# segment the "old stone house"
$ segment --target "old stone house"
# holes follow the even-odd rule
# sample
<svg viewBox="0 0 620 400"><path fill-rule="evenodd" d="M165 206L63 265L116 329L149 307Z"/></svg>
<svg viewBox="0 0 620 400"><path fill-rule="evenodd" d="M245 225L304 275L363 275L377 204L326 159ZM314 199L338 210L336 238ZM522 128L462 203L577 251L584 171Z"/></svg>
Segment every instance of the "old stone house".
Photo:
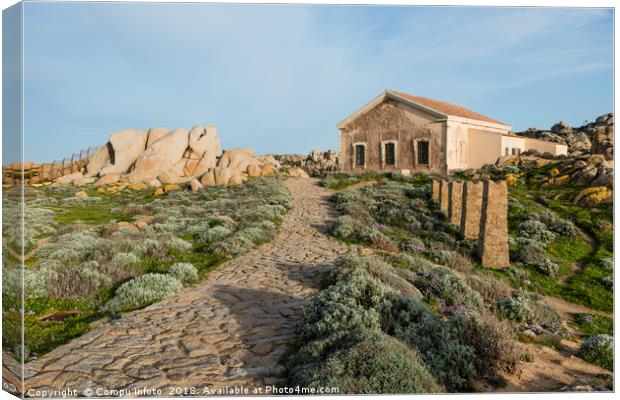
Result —
<svg viewBox="0 0 620 400"><path fill-rule="evenodd" d="M489 163L493 163L503 155L516 155L532 148L542 153L548 152L554 155L567 154L567 145L519 136L511 132L511 126L462 107L441 101L412 95L388 89L337 125L340 132L340 169L347 172L380 171L397 171L406 174L416 171L431 171L443 173L471 168L477 168Z"/></svg>

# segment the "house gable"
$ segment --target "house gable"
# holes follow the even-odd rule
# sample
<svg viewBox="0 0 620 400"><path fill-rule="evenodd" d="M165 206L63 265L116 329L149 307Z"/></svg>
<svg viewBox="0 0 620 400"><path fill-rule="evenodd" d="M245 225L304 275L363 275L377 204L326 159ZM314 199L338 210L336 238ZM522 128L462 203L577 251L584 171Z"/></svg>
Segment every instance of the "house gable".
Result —
<svg viewBox="0 0 620 400"><path fill-rule="evenodd" d="M511 130L511 126L467 109L463 107L441 101L417 96L413 96L399 91L386 90L366 104L354 113L336 125L340 130L387 99L391 99L427 113L431 116L440 120L452 120L458 122L465 122L474 125L480 125L507 131Z"/></svg>
<svg viewBox="0 0 620 400"><path fill-rule="evenodd" d="M446 115L440 113L434 110L429 109L408 101L403 101L403 98L393 95L390 91L385 91L363 106L355 112L337 124L338 129L343 129L363 115L374 109L382 103L391 100L408 105L410 107L423 112L429 119L445 119Z"/></svg>

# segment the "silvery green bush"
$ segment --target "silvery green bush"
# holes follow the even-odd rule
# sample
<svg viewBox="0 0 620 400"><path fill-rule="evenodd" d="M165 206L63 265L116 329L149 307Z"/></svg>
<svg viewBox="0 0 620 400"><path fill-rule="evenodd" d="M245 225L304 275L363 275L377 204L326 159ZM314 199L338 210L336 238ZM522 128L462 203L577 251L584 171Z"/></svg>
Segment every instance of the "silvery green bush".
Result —
<svg viewBox="0 0 620 400"><path fill-rule="evenodd" d="M116 291L114 297L105 304L104 310L112 313L116 313L141 308L178 293L183 287L182 283L174 277L169 275L152 273L149 273L135 278L121 285Z"/></svg>
<svg viewBox="0 0 620 400"><path fill-rule="evenodd" d="M614 352L613 354L614 341L612 336L603 334L587 338L581 345L578 352L578 356L591 363L602 367L609 370L613 370L613 360Z"/></svg>
<svg viewBox="0 0 620 400"><path fill-rule="evenodd" d="M552 326L557 325L560 321L559 316L534 293L519 290L512 293L512 297L500 300L496 305L497 314L501 317L516 322L536 323L542 325Z"/></svg>
<svg viewBox="0 0 620 400"><path fill-rule="evenodd" d="M324 346L317 346L314 341L303 347L289 362L289 382L307 388L338 387L341 394L391 394L414 393L436 393L445 391L423 365L415 351L399 341L379 331L369 330L362 330L350 333L341 338L339 351L331 352Z"/></svg>
<svg viewBox="0 0 620 400"><path fill-rule="evenodd" d="M287 367L290 383L297 384L312 382L331 382L338 386L347 387L349 375L339 373L337 366L342 359L339 355L360 351L366 347L350 339L363 332L375 333L375 337L379 338L386 333L409 347L399 347L404 354L408 348L418 354L423 368L432 374L437 381L451 390L467 390L471 379L478 375L474 362L478 351L476 347L467 343L463 331L466 327L458 316L461 311L457 310L446 320L436 315L421 301L406 297L397 286L403 282L390 279L400 275L397 271L411 275L413 270L398 270L389 264L374 257L347 256L340 259L330 281L332 284L317 294L305 308L297 330L302 346L291 356ZM431 271L438 267L427 260L405 256L407 261L400 260L399 264L416 264L416 271ZM490 361L489 371L507 363L503 361L496 348L493 352L479 353ZM502 335L487 331L486 325L477 332L491 340ZM351 373L357 376L366 376L363 371L359 371L357 364L353 364ZM384 370L378 360L373 362L377 367L376 373L381 375ZM384 381L390 382L392 378L384 377ZM386 359L393 359L387 353Z"/></svg>
<svg viewBox="0 0 620 400"><path fill-rule="evenodd" d="M532 219L528 219L520 223L517 228L517 231L520 236L537 242L546 243L553 241L556 237L555 233L547 229L547 226L543 222L536 220Z"/></svg>
<svg viewBox="0 0 620 400"><path fill-rule="evenodd" d="M197 282L199 279L198 270L190 263L174 263L170 268L169 273L177 279L184 284L189 284Z"/></svg>
<svg viewBox="0 0 620 400"><path fill-rule="evenodd" d="M112 262L117 268L122 269L126 269L130 270L135 268L140 264L140 260L135 254L131 253L117 253L112 257Z"/></svg>

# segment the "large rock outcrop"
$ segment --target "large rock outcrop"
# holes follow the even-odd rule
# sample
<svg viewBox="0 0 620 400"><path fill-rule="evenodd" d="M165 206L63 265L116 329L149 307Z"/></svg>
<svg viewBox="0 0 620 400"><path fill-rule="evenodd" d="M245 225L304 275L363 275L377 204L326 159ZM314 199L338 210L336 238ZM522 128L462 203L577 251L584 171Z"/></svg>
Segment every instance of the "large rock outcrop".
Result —
<svg viewBox="0 0 620 400"><path fill-rule="evenodd" d="M183 157L188 145L188 132L184 129L178 129L174 131L166 134L156 140L139 156L131 173L126 176L130 183L145 182L153 179L171 168L177 161Z"/></svg>
<svg viewBox="0 0 620 400"><path fill-rule="evenodd" d="M317 150L312 150L308 155L292 154L274 155L275 158L286 171L295 168L300 168L304 170L311 176L322 176L329 172L334 172L339 170L339 153L333 150L329 150L324 152Z"/></svg>
<svg viewBox="0 0 620 400"><path fill-rule="evenodd" d="M144 151L146 147L147 136L146 132L133 129L128 129L112 133L109 137L109 142L113 150L113 158L110 163L99 172L101 176L113 173L125 173L129 168Z"/></svg>
<svg viewBox="0 0 620 400"><path fill-rule="evenodd" d="M530 128L523 132L518 132L519 135L530 137L553 142L567 144L569 156L579 156L593 154L602 154L608 160L613 160L614 118L613 113L598 116L595 121L586 124L580 127L572 127L567 123L562 121L555 124L548 130L542 130L534 128Z"/></svg>
<svg viewBox="0 0 620 400"><path fill-rule="evenodd" d="M111 149L107 144L97 148L89 159L87 164L85 176L88 177L93 177L99 174L102 169L112 162L110 157Z"/></svg>
<svg viewBox="0 0 620 400"><path fill-rule="evenodd" d="M252 148L238 148L222 151L221 142L215 126L209 125L205 127L195 125L189 132L183 128L170 131L164 128L152 128L145 132L133 129L124 130L111 134L108 143L96 149L83 168L78 168L78 174L55 178L58 184L81 184L94 181L101 186L115 184L126 185L130 188L153 188L170 187L189 183L195 192L206 186L240 184L250 177L256 177L275 173L280 167L280 163L272 156L255 157Z"/></svg>

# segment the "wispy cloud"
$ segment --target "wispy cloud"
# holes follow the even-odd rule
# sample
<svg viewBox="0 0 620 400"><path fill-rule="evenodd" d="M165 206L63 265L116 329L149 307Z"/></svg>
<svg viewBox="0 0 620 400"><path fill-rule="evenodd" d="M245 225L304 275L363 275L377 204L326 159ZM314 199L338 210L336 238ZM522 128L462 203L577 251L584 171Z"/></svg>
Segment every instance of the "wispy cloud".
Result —
<svg viewBox="0 0 620 400"><path fill-rule="evenodd" d="M545 111L546 119L534 114L531 122L526 115L511 113L528 103L532 84L543 90L557 81L583 94L583 85L574 83L583 77L598 98L582 112L609 112L611 98L606 88L612 77L611 11L607 10L377 7L263 6L188 4L28 3L26 18L26 134L32 141L32 156L40 160L60 156L78 146L101 143L110 131L127 127L190 126L196 123L216 123L226 147L251 146L260 152L286 152L338 147L335 123L385 88L395 88L461 103L519 126L550 122L574 113L577 120L584 116L566 102L566 92Z"/></svg>

